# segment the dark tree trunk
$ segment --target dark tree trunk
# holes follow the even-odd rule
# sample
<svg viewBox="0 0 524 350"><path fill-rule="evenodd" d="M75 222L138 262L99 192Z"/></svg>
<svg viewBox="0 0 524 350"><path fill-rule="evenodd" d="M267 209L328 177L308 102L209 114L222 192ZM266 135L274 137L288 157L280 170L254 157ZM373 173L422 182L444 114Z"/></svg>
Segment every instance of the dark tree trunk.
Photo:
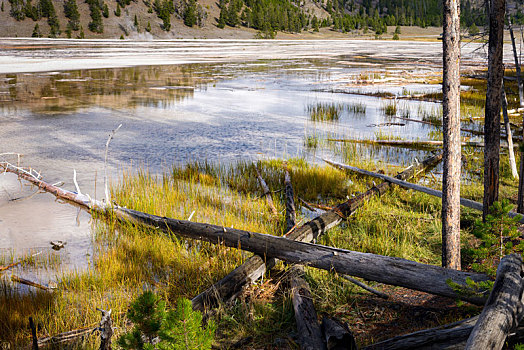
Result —
<svg viewBox="0 0 524 350"><path fill-rule="evenodd" d="M443 150L443 180L442 203L442 266L460 270L460 179L461 155L460 112L460 1L444 0L443 43Z"/></svg>
<svg viewBox="0 0 524 350"><path fill-rule="evenodd" d="M519 61L517 53L515 41L514 34L511 21L509 14L507 17L509 30L512 43L513 54L514 56L516 71L516 76L518 85L519 93L519 103L520 107L524 107L524 94L521 76L521 73Z"/></svg>
<svg viewBox="0 0 524 350"><path fill-rule="evenodd" d="M488 62L488 75L485 114L485 126L484 130L485 136L484 163L484 185L483 216L484 220L489 211L491 205L498 200L499 184L499 164L500 142L500 121L501 99L502 81L504 72L503 61L503 38L505 11L505 0L490 0L489 25Z"/></svg>

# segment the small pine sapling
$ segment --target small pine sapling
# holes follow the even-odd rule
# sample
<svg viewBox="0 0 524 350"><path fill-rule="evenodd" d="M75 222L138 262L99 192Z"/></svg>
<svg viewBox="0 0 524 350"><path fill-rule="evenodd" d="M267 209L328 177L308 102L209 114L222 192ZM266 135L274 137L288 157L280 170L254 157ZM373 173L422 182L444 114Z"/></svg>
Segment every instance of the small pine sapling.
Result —
<svg viewBox="0 0 524 350"><path fill-rule="evenodd" d="M164 301L150 291L146 291L132 302L128 311L127 316L134 326L132 330L118 338L117 344L124 349L135 350L184 350L211 349L216 328L213 322L209 321L206 326L202 328L202 314L197 311L193 311L191 301L186 299L179 300L175 309L166 310Z"/></svg>
<svg viewBox="0 0 524 350"><path fill-rule="evenodd" d="M486 273L491 276L495 275L498 263L503 256L515 252L522 252L524 249L524 243L519 237L520 235L517 229L517 225L521 217L510 218L508 214L512 207L508 200L505 199L500 202L495 202L490 209L490 214L486 215L485 223L478 219L472 232L474 236L480 240L480 244L476 247L465 250L466 253L473 257L475 261L472 265L472 268L477 271Z"/></svg>

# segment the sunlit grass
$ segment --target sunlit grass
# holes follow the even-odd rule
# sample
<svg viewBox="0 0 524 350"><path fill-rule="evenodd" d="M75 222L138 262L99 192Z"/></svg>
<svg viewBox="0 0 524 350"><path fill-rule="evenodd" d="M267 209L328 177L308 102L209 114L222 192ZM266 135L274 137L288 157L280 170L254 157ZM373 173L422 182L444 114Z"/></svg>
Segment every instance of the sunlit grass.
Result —
<svg viewBox="0 0 524 350"><path fill-rule="evenodd" d="M309 114L312 121L335 121L339 120L341 113L344 108L342 104L330 103L319 103L315 104L311 104L307 106L307 110Z"/></svg>

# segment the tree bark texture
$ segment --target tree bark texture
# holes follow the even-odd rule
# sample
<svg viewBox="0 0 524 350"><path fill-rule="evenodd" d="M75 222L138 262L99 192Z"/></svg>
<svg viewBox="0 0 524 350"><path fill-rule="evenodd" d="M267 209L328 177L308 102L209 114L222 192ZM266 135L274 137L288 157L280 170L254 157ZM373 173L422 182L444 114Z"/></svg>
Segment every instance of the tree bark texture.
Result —
<svg viewBox="0 0 524 350"><path fill-rule="evenodd" d="M309 243L294 241L287 238L235 229L221 226L162 217L123 208L119 208L115 213L119 219L147 225L167 233L172 233L182 237L200 240L253 252L263 257L272 257L291 263L306 265L317 268L358 277L382 283L400 286L429 293L453 298L457 298L477 304L483 304L487 296L479 295L459 295L447 284L448 279L464 286L468 277L475 281L484 281L489 279L483 274L463 272L432 265L423 264L400 258L383 256L374 254L357 252Z"/></svg>
<svg viewBox="0 0 524 350"><path fill-rule="evenodd" d="M276 216L278 215L278 212L276 208L272 199L271 192L265 181L262 177L257 167L255 166L259 183L263 191L263 193L266 199L266 201L273 215Z"/></svg>
<svg viewBox="0 0 524 350"><path fill-rule="evenodd" d="M518 254L511 254L503 258L498 267L496 280L490 295L478 320L469 337L465 348L466 350L477 349L489 349L498 350L502 348L509 332L517 327L519 319L518 315L522 310L522 302L521 300L523 288L523 274L522 257Z"/></svg>
<svg viewBox="0 0 524 350"><path fill-rule="evenodd" d="M304 271L303 266L293 266L290 271L290 282L292 301L294 309L299 344L301 349L306 350L321 350L326 349L323 339L322 334L315 309L312 300L310 289L308 284L303 277Z"/></svg>
<svg viewBox="0 0 524 350"><path fill-rule="evenodd" d="M358 350L358 348L355 339L348 326L344 323L337 319L328 317L324 317L322 321L322 330L327 348L327 350Z"/></svg>
<svg viewBox="0 0 524 350"><path fill-rule="evenodd" d="M519 179L518 171L517 169L514 150L513 147L513 141L509 118L507 108L507 102L504 85L503 83L501 99L502 103L502 109L503 113L504 123L508 145L509 162L511 167L512 175L514 179Z"/></svg>
<svg viewBox="0 0 524 350"><path fill-rule="evenodd" d="M290 232L296 224L296 215L294 197L294 193L289 172L286 167L285 172L285 177L284 182L285 186L286 210L286 228L285 232Z"/></svg>
<svg viewBox="0 0 524 350"><path fill-rule="evenodd" d="M500 117L501 103L500 99L504 72L503 61L503 40L505 9L505 0L490 0L489 25L488 58L488 74L486 99L484 132L485 136L484 161L484 183L483 214L483 219L489 214L489 210L492 204L498 200L499 184L499 164L500 142Z"/></svg>
<svg viewBox="0 0 524 350"><path fill-rule="evenodd" d="M111 316L111 310L108 311L100 309L96 309L102 313L102 316L99 327L100 333L101 341L99 349L102 350L112 350L112 340L113 332Z"/></svg>
<svg viewBox="0 0 524 350"><path fill-rule="evenodd" d="M460 109L460 0L444 0L443 41L443 162L442 220L442 266L460 270L460 189L461 155Z"/></svg>

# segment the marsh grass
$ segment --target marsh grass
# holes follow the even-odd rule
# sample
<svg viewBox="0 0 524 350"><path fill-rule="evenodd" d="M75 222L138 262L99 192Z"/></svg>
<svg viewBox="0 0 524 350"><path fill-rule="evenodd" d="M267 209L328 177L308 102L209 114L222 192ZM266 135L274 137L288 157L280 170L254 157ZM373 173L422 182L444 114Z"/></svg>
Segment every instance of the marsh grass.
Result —
<svg viewBox="0 0 524 350"><path fill-rule="evenodd" d="M381 108L382 113L386 116L395 116L397 113L398 106L396 101L391 101L382 105Z"/></svg>
<svg viewBox="0 0 524 350"><path fill-rule="evenodd" d="M315 104L311 104L307 106L307 111L309 114L312 121L320 122L329 121L338 121L344 108L343 104L331 103L319 103Z"/></svg>
<svg viewBox="0 0 524 350"><path fill-rule="evenodd" d="M364 103L360 102L354 102L356 103L351 103L347 105L347 110L351 113L355 115L365 115L366 113L366 106Z"/></svg>

